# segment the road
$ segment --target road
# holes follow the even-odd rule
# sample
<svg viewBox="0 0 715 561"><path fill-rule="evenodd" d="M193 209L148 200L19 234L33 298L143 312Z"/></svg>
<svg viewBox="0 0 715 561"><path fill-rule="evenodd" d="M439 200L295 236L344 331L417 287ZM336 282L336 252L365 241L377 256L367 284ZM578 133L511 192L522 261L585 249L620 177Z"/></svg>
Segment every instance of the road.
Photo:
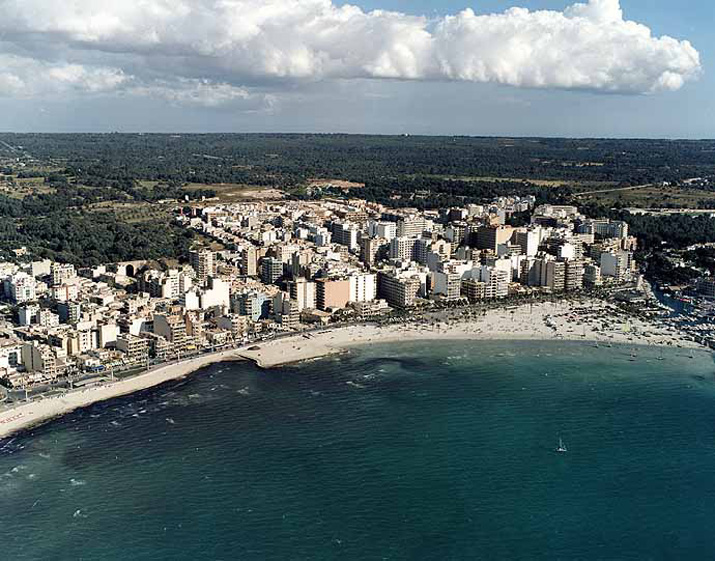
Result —
<svg viewBox="0 0 715 561"><path fill-rule="evenodd" d="M614 188L598 190L582 192L575 195L575 197L580 197L586 195L590 195L602 193L606 193L626 191L642 189L655 186L652 184L646 184L642 185L627 187Z"/></svg>
<svg viewBox="0 0 715 561"><path fill-rule="evenodd" d="M18 150L18 149L3 141L0 141L0 145L2 145L9 149L12 152L17 152Z"/></svg>

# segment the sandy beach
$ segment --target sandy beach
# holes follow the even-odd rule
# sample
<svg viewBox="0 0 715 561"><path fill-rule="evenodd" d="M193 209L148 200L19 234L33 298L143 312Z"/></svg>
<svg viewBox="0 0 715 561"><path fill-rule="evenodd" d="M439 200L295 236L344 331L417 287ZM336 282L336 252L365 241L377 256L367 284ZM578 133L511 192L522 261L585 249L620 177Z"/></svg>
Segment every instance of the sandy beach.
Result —
<svg viewBox="0 0 715 561"><path fill-rule="evenodd" d="M591 301L578 305L568 302L537 304L505 309L497 309L458 319L392 324L383 326L359 325L295 335L238 349L215 353L161 366L132 378L67 392L63 395L41 398L4 409L0 414L0 438L94 403L129 394L181 378L214 363L246 359L255 362L260 368L272 368L342 353L354 346L395 342L448 340L573 340L619 344L673 346L685 348L699 348L698 344L687 340L672 327L630 318L617 317L605 302Z"/></svg>
<svg viewBox="0 0 715 561"><path fill-rule="evenodd" d="M698 344L686 339L669 325L659 325L632 318L625 321L609 316L613 313L604 302L591 301L579 306L569 302L526 305L512 309L493 309L480 316L440 322L393 324L384 326L368 325L353 326L272 341L259 345L260 350L240 351L241 355L255 362L261 367L268 368L314 359L342 352L354 346L395 342L450 340L561 340L587 341L602 344L621 344L671 346L686 348L701 348Z"/></svg>

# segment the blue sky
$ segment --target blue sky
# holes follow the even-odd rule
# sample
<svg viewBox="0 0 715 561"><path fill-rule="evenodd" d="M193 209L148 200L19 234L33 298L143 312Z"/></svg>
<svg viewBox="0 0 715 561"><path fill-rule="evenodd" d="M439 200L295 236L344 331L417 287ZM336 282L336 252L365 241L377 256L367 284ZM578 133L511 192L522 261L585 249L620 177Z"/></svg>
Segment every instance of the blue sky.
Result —
<svg viewBox="0 0 715 561"><path fill-rule="evenodd" d="M189 34L196 28L196 36L184 45L169 33L187 24L158 10L154 20L132 12L130 0L115 14L95 13L90 26L77 28L75 18L61 19L71 4L90 11L99 10L97 0L25 0L26 13L15 5L0 34L14 39L0 42L0 130L37 131L278 132L322 132L550 136L715 138L715 40L712 36L715 2L696 0L684 4L662 0L621 0L625 19L646 25L656 37L666 35L691 42L700 55L699 77L695 80L685 67L683 87L655 88L660 66L672 68L665 56L682 57L680 51L633 54L633 66L653 74L634 84L622 76L610 73L605 81L571 86L572 69L545 67L532 76L529 62L515 65L517 77L501 78L497 68L488 78L474 78L475 72L461 57L475 37L448 38L450 65L467 70L458 77L437 74L417 44L404 38L382 18L362 18L367 22L360 28L342 27L328 46L312 44L312 38L291 36L291 29L266 31L260 43L243 42L241 20L226 32L225 15L212 12L212 0L194 0L207 9L189 21ZM380 9L438 19L469 7L478 14L499 14L511 6L562 12L574 2L549 0L481 1L470 4L453 0L366 0L350 3L368 11ZM264 46L275 47L277 41L282 52L295 47L296 53L327 48L341 63L338 69L317 69L297 54L290 68L275 68L275 55ZM594 47L589 43L580 50L574 47L575 69L600 75L600 61L582 53ZM370 44L386 36L386 48L399 44L385 65L375 68L375 60L385 60L377 46ZM616 34L607 47L625 58L631 55L630 47L617 44L628 39ZM234 41L227 56L225 44L204 46L205 39L226 33ZM34 21L39 9L48 9L48 23ZM555 77L534 88L535 74ZM367 25L377 30L368 39L360 36ZM566 50L571 46L555 43L549 53ZM202 51L185 56L184 51L199 44ZM406 63L394 52L403 53L410 50ZM111 26L112 20L122 22L120 31ZM148 47L146 35L158 35ZM0 8L6 7L10 0L0 0ZM272 22L283 21L279 12Z"/></svg>
<svg viewBox="0 0 715 561"><path fill-rule="evenodd" d="M690 40L700 53L703 69L702 77L677 92L668 92L650 96L616 96L578 92L528 90L468 84L447 85L442 96L431 90L423 95L413 91L405 95L416 106L415 115L431 104L423 98L439 98L441 103L455 102L459 110L451 112L434 105L433 109L440 117L436 119L420 119L425 125L403 123L406 129L414 128L426 133L433 128L440 134L454 133L494 135L624 137L715 138L715 68L711 65L715 58L715 2L708 0L690 0L683 2L668 0L621 0L626 18L649 26L655 35L667 35ZM472 3L449 0L368 0L354 3L367 10L386 9L421 15L455 13L470 6L477 13L500 12L514 6L537 10L562 10L574 2L551 0L527 0L515 1L482 0ZM472 117L460 114L471 109Z"/></svg>

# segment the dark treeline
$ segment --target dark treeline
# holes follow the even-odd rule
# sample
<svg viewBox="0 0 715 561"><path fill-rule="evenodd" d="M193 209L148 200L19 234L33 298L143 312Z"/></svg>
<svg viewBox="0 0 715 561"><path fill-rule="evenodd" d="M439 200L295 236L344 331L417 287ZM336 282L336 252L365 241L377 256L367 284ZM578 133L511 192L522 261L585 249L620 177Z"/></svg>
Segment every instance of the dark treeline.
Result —
<svg viewBox="0 0 715 561"><path fill-rule="evenodd" d="M616 217L624 220L629 223L630 232L637 237L643 246L648 249L657 249L663 246L678 249L683 249L691 245L711 242L715 241L715 220L708 216L694 216L685 214L665 215L634 215L627 213L617 213Z"/></svg>
<svg viewBox="0 0 715 561"><path fill-rule="evenodd" d="M646 269L646 276L651 280L662 283L676 285L686 285L691 283L702 275L698 271L692 268L676 266L667 256L660 252L656 252L649 256Z"/></svg>
<svg viewBox="0 0 715 561"><path fill-rule="evenodd" d="M0 217L0 251L6 258L10 256L10 249L26 246L32 249L33 256L82 265L91 265L135 259L156 259L168 257L187 258L193 233L172 224L156 223L129 224L118 221L115 215L102 213L62 212L43 217L30 217L17 221Z"/></svg>
<svg viewBox="0 0 715 561"><path fill-rule="evenodd" d="M367 181L365 188L359 190L359 196L369 201L396 207L414 207L422 209L443 208L468 204L489 202L497 197L515 195L535 195L539 204L546 203L558 204L567 202L572 193L571 189L564 187L557 189L539 186L529 182L507 181L478 181L448 180L431 177L405 177L397 179L384 179Z"/></svg>
<svg viewBox="0 0 715 561"><path fill-rule="evenodd" d="M715 242L715 220L708 215L674 214L663 215L635 214L622 210L609 208L598 205L588 204L581 207L582 212L588 216L595 218L605 217L617 220L622 220L628 223L630 234L638 237L641 248L645 250L657 250L664 248L683 249L695 244Z"/></svg>
<svg viewBox="0 0 715 561"><path fill-rule="evenodd" d="M642 249L649 250L657 250L663 247L677 249L683 249L691 245L711 242L715 242L715 219L711 218L709 214L694 215L685 213L656 215L648 214L633 214L617 207L613 208L591 202L585 202L577 201L581 212L587 216L594 218L608 218L628 222L630 234L638 237Z"/></svg>
<svg viewBox="0 0 715 561"><path fill-rule="evenodd" d="M498 139L494 138L401 136L224 134L190 135L88 134L77 135L1 134L0 140L22 148L34 157L65 165L72 174L87 182L95 178L118 180L145 179L170 182L233 183L287 187L303 183L307 178L332 177L361 182L397 178L408 175L470 176L616 182L634 184L679 180L715 174L715 141L608 140L552 139Z"/></svg>
<svg viewBox="0 0 715 561"><path fill-rule="evenodd" d="M365 187L355 191L345 192L338 188L326 188L314 191L310 194L296 195L296 198L311 199L318 199L326 197L337 198L348 198L356 196L370 202L374 202L397 208L409 207L423 210L428 209L444 208L489 202L500 196L531 195L536 197L538 203L564 204L570 201L572 190L567 187L554 188L541 186L525 181L470 181L418 176L389 179L367 180Z"/></svg>
<svg viewBox="0 0 715 561"><path fill-rule="evenodd" d="M176 200L186 198L192 199L209 198L215 196L215 190L209 189L183 190L180 185L159 184L150 189L142 188L134 181L113 183L99 180L94 185L70 184L66 175L61 177L66 181L56 181L48 182L56 190L52 192L28 195L21 199L0 195L0 217L10 217L43 216L63 210L78 209L97 203L110 201L125 202L153 202L165 199Z"/></svg>
<svg viewBox="0 0 715 561"><path fill-rule="evenodd" d="M640 258L646 260L646 276L652 280L675 285L688 284L701 275L700 271L688 267L676 266L668 256L669 250L682 251L693 245L715 242L715 220L708 215L671 214L665 215L638 215L617 209L610 209L598 205L591 204L582 206L582 211L593 218L602 217L627 221L630 234L638 237ZM698 248L683 253L684 258L700 267L710 270L711 274L715 274L715 248Z"/></svg>

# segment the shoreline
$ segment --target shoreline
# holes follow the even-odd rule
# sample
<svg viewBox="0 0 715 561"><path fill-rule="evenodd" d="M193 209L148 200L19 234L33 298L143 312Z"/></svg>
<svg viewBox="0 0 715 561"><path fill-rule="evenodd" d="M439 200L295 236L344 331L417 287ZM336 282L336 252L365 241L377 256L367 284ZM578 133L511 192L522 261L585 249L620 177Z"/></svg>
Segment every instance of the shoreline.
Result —
<svg viewBox="0 0 715 561"><path fill-rule="evenodd" d="M631 318L627 323L632 324L627 332L622 321L609 318L574 316L576 310L586 310L590 314L607 314L607 304L599 301L590 301L579 307L568 303L553 303L527 304L511 309L493 309L476 318L422 324L414 322L381 326L371 324L350 326L325 330L306 337L301 334L263 343L257 351L242 351L241 355L263 368L273 368L339 354L351 348L364 345L405 342L502 340L507 341L568 341L639 346L677 347L689 349L706 349L702 345L687 339L673 328ZM610 328L603 328L604 322Z"/></svg>
<svg viewBox="0 0 715 561"><path fill-rule="evenodd" d="M0 439L28 429L81 408L157 386L163 383L184 378L207 366L218 363L248 360L264 370L339 355L353 348L373 344L416 342L500 340L505 341L565 341L642 346L652 346L703 349L701 345L686 339L672 328L654 325L641 320L631 320L634 324L627 332L613 318L573 317L578 310L586 310L587 314L606 313L606 303L591 301L579 306L568 303L553 303L527 304L510 309L492 309L475 318L437 322L394 324L383 326L368 324L326 329L315 333L300 333L279 339L253 344L258 350L243 348L231 349L189 359L183 362L166 364L124 380L109 382L88 388L72 390L60 395L42 398L10 407L0 413ZM611 324L611 329L603 330L603 322Z"/></svg>
<svg viewBox="0 0 715 561"><path fill-rule="evenodd" d="M128 395L160 385L166 382L182 379L207 366L222 362L231 362L245 360L233 349L190 359L183 362L166 364L124 380L117 380L82 389L75 389L56 396L40 398L27 402L22 402L0 413L0 438L5 438L17 432L29 429L67 414L73 411L87 407L97 403Z"/></svg>

